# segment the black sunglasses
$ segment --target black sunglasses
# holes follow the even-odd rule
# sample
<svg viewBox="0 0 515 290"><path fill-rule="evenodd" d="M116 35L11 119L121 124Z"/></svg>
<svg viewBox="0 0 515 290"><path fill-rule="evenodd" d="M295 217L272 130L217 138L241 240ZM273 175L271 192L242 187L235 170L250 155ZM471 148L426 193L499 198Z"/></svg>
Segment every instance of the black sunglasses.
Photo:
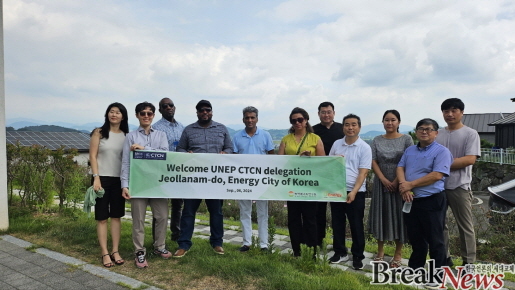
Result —
<svg viewBox="0 0 515 290"><path fill-rule="evenodd" d="M173 103L163 103L162 105L161 103L161 108L165 108L164 109L168 107L173 108L175 107Z"/></svg>
<svg viewBox="0 0 515 290"><path fill-rule="evenodd" d="M291 119L290 118L290 123L293 125L297 123L297 122L300 123L304 122L305 118L299 117L301 118Z"/></svg>
<svg viewBox="0 0 515 290"><path fill-rule="evenodd" d="M202 109L198 109L197 112L202 113L202 112L206 112L208 113L212 111L212 109L210 108L200 108Z"/></svg>
<svg viewBox="0 0 515 290"><path fill-rule="evenodd" d="M151 117L155 114L152 112L144 111L140 111L139 114L139 116L143 117L147 116L150 117Z"/></svg>

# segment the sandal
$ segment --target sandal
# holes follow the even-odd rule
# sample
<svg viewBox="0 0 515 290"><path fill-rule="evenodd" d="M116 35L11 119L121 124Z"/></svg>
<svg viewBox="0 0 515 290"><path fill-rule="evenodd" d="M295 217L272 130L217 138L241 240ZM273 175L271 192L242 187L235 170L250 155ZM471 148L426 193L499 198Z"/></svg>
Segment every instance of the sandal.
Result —
<svg viewBox="0 0 515 290"><path fill-rule="evenodd" d="M109 254L104 254L106 255L102 255L101 258L101 263L102 263L104 267L109 268L113 267L114 265L111 260L107 263L104 263L104 260L103 260L105 256L107 256L111 258Z"/></svg>
<svg viewBox="0 0 515 290"><path fill-rule="evenodd" d="M117 265L123 265L125 261L124 260L123 258L122 258L118 260L117 261L114 257L115 252L116 253L120 254L119 253L118 251L111 253L110 257L112 261L116 261L114 263Z"/></svg>
<svg viewBox="0 0 515 290"><path fill-rule="evenodd" d="M381 256L377 256L372 260L375 261L384 261L383 257L384 259L384 256L379 257Z"/></svg>
<svg viewBox="0 0 515 290"><path fill-rule="evenodd" d="M390 268L398 268L402 267L402 261L400 260L396 260L392 259L390 263Z"/></svg>

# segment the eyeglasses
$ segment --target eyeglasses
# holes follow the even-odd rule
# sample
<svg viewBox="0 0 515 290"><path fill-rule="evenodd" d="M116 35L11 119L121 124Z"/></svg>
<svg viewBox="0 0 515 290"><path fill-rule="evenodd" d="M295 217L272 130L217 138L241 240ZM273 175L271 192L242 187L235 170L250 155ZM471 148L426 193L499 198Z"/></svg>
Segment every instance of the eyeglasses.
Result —
<svg viewBox="0 0 515 290"><path fill-rule="evenodd" d="M430 133L434 131L438 131L437 130L430 128L426 128L420 127L415 130L420 133L424 133L425 132Z"/></svg>
<svg viewBox="0 0 515 290"><path fill-rule="evenodd" d="M297 123L297 122L299 123L303 123L305 119L306 118L299 117L301 118L291 119L290 118L290 123L293 125Z"/></svg>
<svg viewBox="0 0 515 290"><path fill-rule="evenodd" d="M208 113L212 111L212 109L210 108L200 108L202 109L198 109L197 112L202 113L202 112L206 112Z"/></svg>
<svg viewBox="0 0 515 290"><path fill-rule="evenodd" d="M172 103L173 104L167 103L163 103L162 105L161 103L161 108L166 109L164 108L171 107L169 108L174 108L174 104Z"/></svg>
<svg viewBox="0 0 515 290"><path fill-rule="evenodd" d="M144 117L146 116L151 117L155 114L154 113L150 111L151 112L147 111L140 111L139 114L139 116Z"/></svg>

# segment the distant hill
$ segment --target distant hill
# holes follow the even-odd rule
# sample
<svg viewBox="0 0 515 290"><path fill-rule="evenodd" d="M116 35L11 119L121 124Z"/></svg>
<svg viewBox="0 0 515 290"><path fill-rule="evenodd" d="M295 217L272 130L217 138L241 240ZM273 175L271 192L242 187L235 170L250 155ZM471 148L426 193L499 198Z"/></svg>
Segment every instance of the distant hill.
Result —
<svg viewBox="0 0 515 290"><path fill-rule="evenodd" d="M38 126L29 126L15 130L18 131L23 131L42 132L83 132L78 130L52 125L40 125Z"/></svg>
<svg viewBox="0 0 515 290"><path fill-rule="evenodd" d="M360 133L360 138L365 139L372 139L379 135L385 134L385 133L384 129L383 131L369 131L363 134ZM408 134L409 131L401 132L403 131L399 132L403 134Z"/></svg>
<svg viewBox="0 0 515 290"><path fill-rule="evenodd" d="M384 128L383 124L372 124L368 125L363 125L360 132L367 133L371 131L382 131L380 132L384 133ZM415 126L406 125L402 125L402 123L399 127L399 130L402 132L412 131L414 127Z"/></svg>
<svg viewBox="0 0 515 290"><path fill-rule="evenodd" d="M271 129L267 130L271 135L272 136L272 140L281 140L284 136L288 134L288 130L290 129Z"/></svg>

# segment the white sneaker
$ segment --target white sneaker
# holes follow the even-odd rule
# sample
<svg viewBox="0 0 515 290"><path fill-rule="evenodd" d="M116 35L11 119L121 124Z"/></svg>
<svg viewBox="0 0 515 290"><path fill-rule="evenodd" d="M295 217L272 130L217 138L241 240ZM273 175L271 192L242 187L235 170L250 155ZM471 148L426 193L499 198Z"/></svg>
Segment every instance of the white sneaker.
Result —
<svg viewBox="0 0 515 290"><path fill-rule="evenodd" d="M331 264L337 264L343 262L345 262L349 260L349 256L347 254L343 255L340 255L336 253L328 260Z"/></svg>

